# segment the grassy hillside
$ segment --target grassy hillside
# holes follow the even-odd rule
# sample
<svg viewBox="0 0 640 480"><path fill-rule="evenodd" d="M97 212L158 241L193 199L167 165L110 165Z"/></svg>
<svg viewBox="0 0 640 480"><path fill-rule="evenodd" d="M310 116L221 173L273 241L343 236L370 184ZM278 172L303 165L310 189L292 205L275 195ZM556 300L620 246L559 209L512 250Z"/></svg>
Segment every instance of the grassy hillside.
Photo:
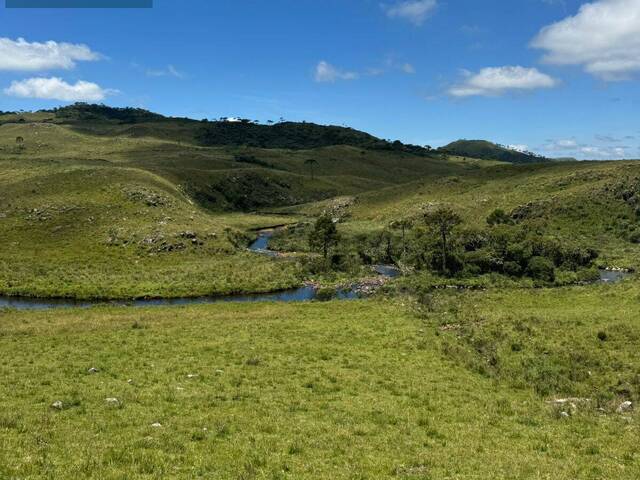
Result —
<svg viewBox="0 0 640 480"><path fill-rule="evenodd" d="M293 222L297 216L239 214L375 190L410 181L417 175L435 178L480 167L474 162L459 163L401 152L365 149L342 145L305 150L264 149L244 147L205 147L172 138L157 123L177 131L194 121L149 118L147 113L135 110L127 113L153 130L143 137L120 131L131 126L124 119L74 117L74 126L60 111L0 116L0 293L23 295L123 298L143 296L194 296L206 294L274 290L299 285L302 280L299 266L294 262L269 260L244 252L253 228Z"/></svg>
<svg viewBox="0 0 640 480"><path fill-rule="evenodd" d="M346 479L357 478L636 479L640 473L640 451L637 441L638 417L636 410L615 413L622 401L637 398L639 362L635 346L639 330L634 304L639 294L636 284L607 287L477 294L471 297L434 299L420 319L399 303L360 301L336 304L226 305L138 310L108 308L84 311L12 312L3 314L0 343L4 359L0 366L0 478L245 478ZM565 396L583 397L563 403L552 401ZM598 331L606 332L607 340L599 340ZM615 318L608 315L616 304Z"/></svg>
<svg viewBox="0 0 640 480"><path fill-rule="evenodd" d="M296 150L342 145L368 149L411 153L428 156L429 150L413 145L405 145L398 141L393 143L354 129L340 126L327 126L304 122L299 123L280 121L276 123L261 124L248 120L203 120L199 121L187 118L166 117L138 108L119 108L79 103L47 111L0 115L0 123L11 122L25 123L35 121L68 125L80 131L101 135L126 135L134 137L151 137L184 141L206 146L242 146L272 149L276 148Z"/></svg>
<svg viewBox="0 0 640 480"><path fill-rule="evenodd" d="M494 160L517 164L522 164L537 163L549 161L550 160L530 152L522 152L511 149L507 147L483 140L458 140L440 148L439 151L452 155L489 160Z"/></svg>
<svg viewBox="0 0 640 480"><path fill-rule="evenodd" d="M597 262L603 266L622 266L636 269L640 268L640 245L638 241L640 229L640 162L551 162L541 164L517 166L498 165L470 170L463 174L424 178L413 182L358 195L341 214L344 219L339 228L347 236L380 233L394 222L405 219L415 219L414 227L423 226L422 213L425 207L449 206L462 216L462 229L487 229L487 216L497 209L502 209L518 223L546 236L598 249L600 256ZM287 209L298 214L316 215L331 210L330 202L320 202ZM395 245L400 241L395 231ZM296 248L303 248L299 243Z"/></svg>

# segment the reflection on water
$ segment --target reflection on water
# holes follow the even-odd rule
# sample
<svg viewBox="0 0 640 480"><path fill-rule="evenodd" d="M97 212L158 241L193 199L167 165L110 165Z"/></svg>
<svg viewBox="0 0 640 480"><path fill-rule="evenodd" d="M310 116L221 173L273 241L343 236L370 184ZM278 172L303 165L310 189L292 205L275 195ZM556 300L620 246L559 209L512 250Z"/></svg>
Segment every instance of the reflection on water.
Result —
<svg viewBox="0 0 640 480"><path fill-rule="evenodd" d="M623 280L631 275L629 272L616 270L617 271L601 269L600 272L600 281L603 283L616 283Z"/></svg>

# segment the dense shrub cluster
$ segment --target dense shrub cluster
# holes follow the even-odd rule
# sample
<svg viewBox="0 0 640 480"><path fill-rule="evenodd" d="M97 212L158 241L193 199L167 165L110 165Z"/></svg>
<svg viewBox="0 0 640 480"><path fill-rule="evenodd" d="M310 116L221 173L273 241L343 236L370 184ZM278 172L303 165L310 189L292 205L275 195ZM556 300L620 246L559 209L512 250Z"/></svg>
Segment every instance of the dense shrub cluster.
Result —
<svg viewBox="0 0 640 480"><path fill-rule="evenodd" d="M399 227L397 222L389 228L375 234L359 234L333 243L324 263L316 266L315 271L320 267L342 271L352 271L359 265L368 265L382 263L396 263L417 271L429 271L446 277L469 278L489 274L497 274L514 278L528 278L542 284L557 282L568 283L591 281L599 276L593 262L599 257L597 251L559 238L543 234L527 224L516 224L502 210L497 210L490 215L485 228L465 228L460 217L449 209L437 209ZM317 234L317 229L307 234L311 243Z"/></svg>

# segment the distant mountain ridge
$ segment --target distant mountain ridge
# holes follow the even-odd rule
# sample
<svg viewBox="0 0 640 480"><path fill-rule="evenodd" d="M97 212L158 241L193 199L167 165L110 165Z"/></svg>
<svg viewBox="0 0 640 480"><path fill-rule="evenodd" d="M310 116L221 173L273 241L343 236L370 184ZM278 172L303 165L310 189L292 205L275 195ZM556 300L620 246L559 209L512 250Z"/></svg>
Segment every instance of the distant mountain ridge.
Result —
<svg viewBox="0 0 640 480"><path fill-rule="evenodd" d="M37 112L37 122L63 124L85 133L110 136L151 137L191 143L203 146L243 147L269 149L308 150L336 146L346 146L368 150L397 152L432 158L447 155L520 164L546 162L551 160L533 153L517 151L485 140L458 140L438 149L382 139L368 133L344 126L324 125L307 122L283 121L262 123L246 119L228 118L199 120L183 117L169 117L140 108L124 107L113 107L100 104L75 103L71 105ZM14 122L33 121L33 115L26 112L3 112L5 116L13 117Z"/></svg>
<svg viewBox="0 0 640 480"><path fill-rule="evenodd" d="M524 152L516 150L484 140L471 140L461 139L440 148L439 151L447 154L486 160L496 160L516 164L524 164L546 162L552 161L550 159L531 152Z"/></svg>
<svg viewBox="0 0 640 480"><path fill-rule="evenodd" d="M381 139L367 133L348 127L301 122L293 122L281 121L264 124L246 119L195 120L190 118L168 117L138 108L121 108L90 104L79 103L47 111L54 114L59 121L76 126L86 123L90 123L129 126L154 124L162 128L173 124L187 130L191 135L191 139L204 146L239 146L272 149L287 149L300 150L342 145L365 149L397 151L426 156L431 154L430 148ZM133 134L140 130L149 135L150 129L130 129L125 132Z"/></svg>

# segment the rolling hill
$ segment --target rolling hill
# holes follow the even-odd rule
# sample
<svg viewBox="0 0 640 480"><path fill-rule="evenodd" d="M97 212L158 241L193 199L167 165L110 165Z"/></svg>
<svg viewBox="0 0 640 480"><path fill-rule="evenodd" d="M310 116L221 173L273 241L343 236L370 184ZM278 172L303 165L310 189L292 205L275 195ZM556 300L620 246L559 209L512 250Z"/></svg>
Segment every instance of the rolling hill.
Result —
<svg viewBox="0 0 640 480"><path fill-rule="evenodd" d="M114 298L149 296L177 296L274 290L299 285L306 276L297 262L265 259L245 252L253 228L294 222L324 213L337 203L344 206L340 229L346 238L364 235L375 239L392 221L419 213L424 204L447 204L458 210L466 225L482 226L493 208L530 216L541 233L568 238L574 236L589 246L598 245L603 264L616 262L638 268L638 247L637 192L640 164L633 162L546 162L523 165L432 152L384 142L356 130L307 124L256 125L169 118L141 110L78 105L51 111L0 115L0 292L21 295ZM198 139L203 128L210 129L210 146Z"/></svg>
<svg viewBox="0 0 640 480"><path fill-rule="evenodd" d="M447 154L489 160L493 160L517 164L523 164L547 162L550 160L530 152L522 152L484 140L458 140L440 148L439 151Z"/></svg>

